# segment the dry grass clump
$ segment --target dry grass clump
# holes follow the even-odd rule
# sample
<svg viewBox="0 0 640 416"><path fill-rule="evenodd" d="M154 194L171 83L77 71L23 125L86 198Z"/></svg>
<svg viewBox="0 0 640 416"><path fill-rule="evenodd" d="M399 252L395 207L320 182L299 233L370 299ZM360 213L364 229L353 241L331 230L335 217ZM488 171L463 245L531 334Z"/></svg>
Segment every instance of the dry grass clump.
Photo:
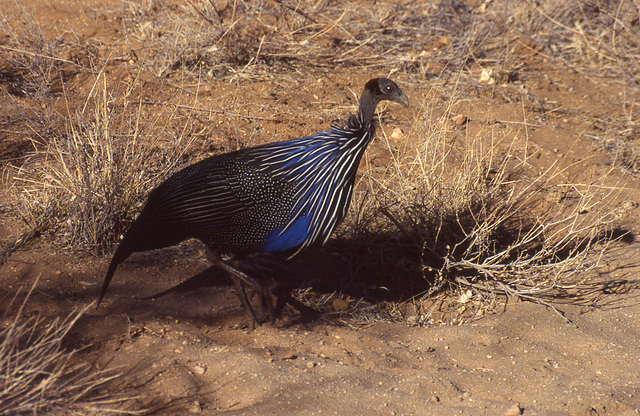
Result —
<svg viewBox="0 0 640 416"><path fill-rule="evenodd" d="M84 110L70 116L64 130L52 128L33 139L34 151L19 168L9 167L7 173L15 201L14 210L28 226L27 237L46 232L54 234L57 242L61 245L97 253L107 252L133 219L150 189L187 160L185 153L189 147L189 140L179 134L171 138L172 131L153 130L140 120L139 108L132 110L137 114L130 116L129 109L115 105L116 99L107 90L105 76L100 74L94 86L94 92L88 99ZM19 241L26 240L20 235Z"/></svg>
<svg viewBox="0 0 640 416"><path fill-rule="evenodd" d="M37 10L24 5L19 0L13 3L15 11L9 15L7 10L0 10L0 84L10 96L22 98L27 97L45 101L63 93L65 82L83 70L92 70L91 63L96 63L99 54L95 43L90 40L81 41L74 36L72 41L69 36L53 36L45 34L37 17ZM13 106L25 105L18 99L12 99ZM46 115L52 108L43 108ZM13 109L9 113L15 113Z"/></svg>
<svg viewBox="0 0 640 416"><path fill-rule="evenodd" d="M598 71L614 71L606 75L617 75L638 87L640 68L640 5L632 0L583 0L579 1L547 1L539 2L529 1L523 2L524 7L510 9L519 30L555 57L576 64L586 64Z"/></svg>
<svg viewBox="0 0 640 416"><path fill-rule="evenodd" d="M112 407L133 399L116 394L110 394L103 391L112 381L118 378L118 374L96 370L90 364L77 360L77 351L69 350L63 346L63 341L76 323L90 305L64 318L45 319L39 315L25 317L23 311L35 284L19 308L14 318L4 321L0 333L0 415L45 414L76 415L99 414L135 414L140 412L121 410Z"/></svg>
<svg viewBox="0 0 640 416"><path fill-rule="evenodd" d="M640 135L640 127L636 126L622 126L618 123L609 123L606 129L599 134L585 134L586 137L592 139L594 147L608 154L611 158L614 165L619 166L629 172L636 174L640 174L640 143L637 142Z"/></svg>
<svg viewBox="0 0 640 416"><path fill-rule="evenodd" d="M60 44L46 41L38 25L34 24L30 14L21 7L21 13L17 20L22 20L23 25L13 25L13 20L0 11L0 32L5 35L5 40L0 47L0 70L10 93L20 96L27 95L33 95L41 97L55 91L59 91L60 85L60 68L62 61L54 58L60 54ZM32 30L20 30L28 25Z"/></svg>
<svg viewBox="0 0 640 416"><path fill-rule="evenodd" d="M570 167L559 161L540 172L531 166L533 152L529 148L525 129L515 136L490 131L491 140L467 137L460 141L450 139L458 135L451 128L450 112L437 117L424 110L409 134L420 138L421 146L395 158L384 179L367 178L372 184L364 194L375 194L375 203L359 210L358 216L350 220L356 230L367 227L366 232L397 233L397 250L419 254L411 260L428 284L428 289L411 302L412 312L407 313L395 306L396 312L410 316L413 323L433 323L435 304L446 298L460 311L452 316L454 322L471 320L499 307L498 294L538 302L554 308L548 301L565 297L573 290L578 290L592 275L588 272L598 267L607 248L621 236L614 226L625 210L624 203L613 209L619 189L606 183L606 178L568 177ZM394 248L388 245L382 249L387 257ZM355 205L368 205L356 196Z"/></svg>
<svg viewBox="0 0 640 416"><path fill-rule="evenodd" d="M241 74L257 64L276 65L283 69L312 64L316 67L346 66L408 68L423 72L430 67L438 72L444 70L455 74L475 63L482 65L501 62L513 58L515 45L522 44L541 49L549 56L576 64L587 64L610 69L637 82L639 59L638 6L630 0L535 1L531 0L480 2L475 7L463 2L441 1L437 2L379 3L372 7L363 7L360 3L347 1L336 3L300 1L295 6L279 1L270 2L258 1L211 2L191 0L186 8L174 9L155 3L151 6L137 6L129 22L131 33L150 46L154 55L147 58L162 61L163 72L181 69L207 68L210 73Z"/></svg>
<svg viewBox="0 0 640 416"><path fill-rule="evenodd" d="M541 50L546 55L566 65L582 76L591 78L597 86L601 78L619 85L620 110L596 121L588 135L594 138L596 145L611 155L614 163L630 172L637 173L637 166L640 155L639 133L637 125L637 98L640 92L640 4L632 0L582 0L578 1L524 1L522 7L509 8L509 17L514 25L512 31L533 48ZM596 95L595 100L601 100Z"/></svg>

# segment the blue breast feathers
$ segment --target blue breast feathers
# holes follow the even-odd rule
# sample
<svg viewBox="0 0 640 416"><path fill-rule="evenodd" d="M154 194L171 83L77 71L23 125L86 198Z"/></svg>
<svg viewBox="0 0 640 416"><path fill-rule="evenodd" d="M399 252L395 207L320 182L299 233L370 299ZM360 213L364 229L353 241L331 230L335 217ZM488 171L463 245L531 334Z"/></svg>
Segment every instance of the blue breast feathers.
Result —
<svg viewBox="0 0 640 416"><path fill-rule="evenodd" d="M299 247L305 240L308 236L309 231L308 228L311 217L307 215L300 218L285 228L281 228L272 232L267 236L265 244L261 247L263 252L279 252L291 250Z"/></svg>
<svg viewBox="0 0 640 416"><path fill-rule="evenodd" d="M279 252L293 250L300 250L316 242L324 242L344 216L349 202L354 179L354 170L371 136L368 132L359 135L357 130L348 132L335 127L328 132L318 133L308 137L261 146L253 149L247 155L255 164L257 170L268 171L269 177L293 185L292 207L288 214L288 223L269 234L261 248L262 252Z"/></svg>

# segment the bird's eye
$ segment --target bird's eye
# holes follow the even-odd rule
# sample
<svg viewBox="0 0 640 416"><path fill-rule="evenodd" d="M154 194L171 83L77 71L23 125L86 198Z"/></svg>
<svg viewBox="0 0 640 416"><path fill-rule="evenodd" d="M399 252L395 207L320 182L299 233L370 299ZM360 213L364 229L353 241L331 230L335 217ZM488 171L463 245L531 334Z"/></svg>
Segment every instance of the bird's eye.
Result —
<svg viewBox="0 0 640 416"><path fill-rule="evenodd" d="M389 93L393 92L394 89L393 86L386 86L385 89L386 92Z"/></svg>

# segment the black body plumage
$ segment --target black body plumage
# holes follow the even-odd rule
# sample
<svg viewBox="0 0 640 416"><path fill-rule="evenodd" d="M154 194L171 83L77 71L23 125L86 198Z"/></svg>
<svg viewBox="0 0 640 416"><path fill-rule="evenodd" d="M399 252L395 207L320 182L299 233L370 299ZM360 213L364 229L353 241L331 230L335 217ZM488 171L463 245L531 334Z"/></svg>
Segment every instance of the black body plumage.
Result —
<svg viewBox="0 0 640 416"><path fill-rule="evenodd" d="M171 176L150 193L147 203L122 240L113 257L103 284L99 302L104 295L117 266L129 257L132 253L171 246L189 238L198 238L214 252L238 257L261 252L297 252L315 243L324 243L346 214L351 197L358 165L367 146L375 134L376 124L373 117L378 101L389 100L408 105L408 99L393 81L383 78L368 81L361 98L359 112L346 120L335 124L329 130L300 139L271 143L211 157L189 166Z"/></svg>

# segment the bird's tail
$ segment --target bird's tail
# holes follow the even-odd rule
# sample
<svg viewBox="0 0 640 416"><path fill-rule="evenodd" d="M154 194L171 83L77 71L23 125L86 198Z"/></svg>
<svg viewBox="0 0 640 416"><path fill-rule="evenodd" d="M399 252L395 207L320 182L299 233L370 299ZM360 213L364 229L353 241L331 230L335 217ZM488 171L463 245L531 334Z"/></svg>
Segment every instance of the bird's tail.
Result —
<svg viewBox="0 0 640 416"><path fill-rule="evenodd" d="M172 234L166 232L167 230L160 231L158 227L153 222L149 222L142 213L127 232L114 253L102 285L96 308L98 307L106 293L111 280L118 266L128 258L132 253L167 247L176 244L181 241L168 237Z"/></svg>
<svg viewBox="0 0 640 416"><path fill-rule="evenodd" d="M110 282L119 264L125 261L132 253L136 252L134 240L132 232L133 231L133 227L127 233L117 248L112 258L104 280L102 286L96 307L98 308L108 288Z"/></svg>

